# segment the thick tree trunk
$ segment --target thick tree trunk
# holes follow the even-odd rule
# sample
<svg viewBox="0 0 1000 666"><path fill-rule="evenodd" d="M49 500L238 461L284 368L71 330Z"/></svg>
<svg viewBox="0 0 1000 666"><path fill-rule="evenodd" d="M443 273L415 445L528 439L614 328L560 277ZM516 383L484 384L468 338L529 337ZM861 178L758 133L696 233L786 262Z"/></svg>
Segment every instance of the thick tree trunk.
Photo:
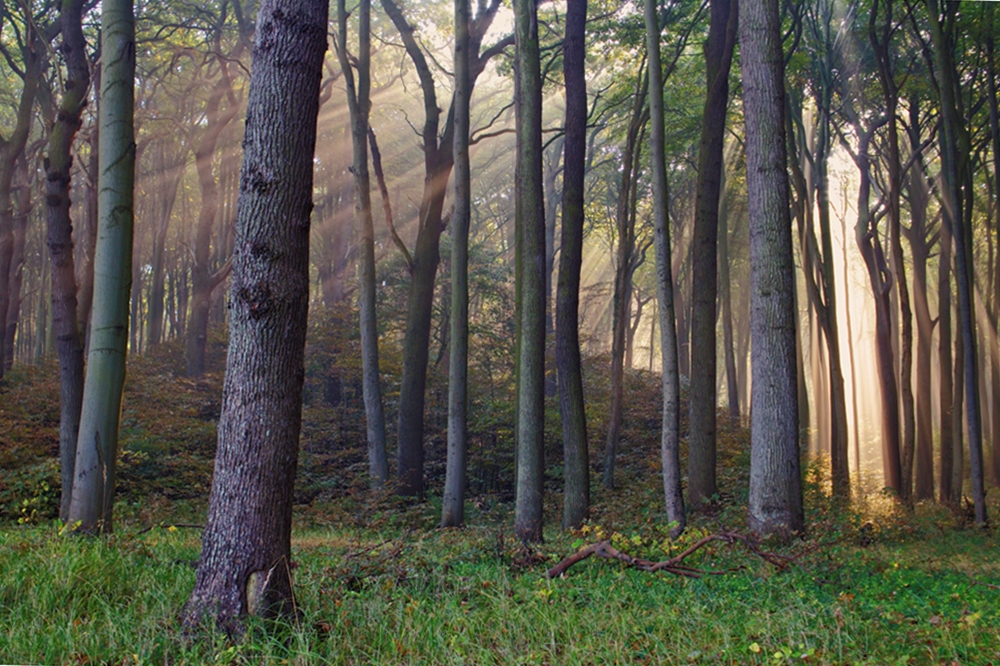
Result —
<svg viewBox="0 0 1000 666"><path fill-rule="evenodd" d="M764 0L742 6L740 26L747 147L747 170L750 220L752 376L751 459L748 528L762 534L801 532L804 526L798 442L798 404L795 353L796 317L794 306L794 278L784 126L784 79L780 20L777 0Z"/></svg>
<svg viewBox="0 0 1000 666"><path fill-rule="evenodd" d="M455 118L454 151L455 173L455 209L452 221L451 289L448 432L447 464L441 523L442 527L461 526L464 520L464 503L466 484L467 448L469 302L468 268L469 256L469 230L471 214L471 178L469 150L471 81L470 77L469 38L470 17L469 0L454 0L455 28L455 91L454 98Z"/></svg>
<svg viewBox="0 0 1000 666"><path fill-rule="evenodd" d="M717 356L716 332L717 310L717 247L723 148L728 97L728 82L738 23L737 0L712 0L709 34L705 49L708 88L704 109L699 155L692 253L691 367L698 369L690 376L688 486L688 505L696 509L716 494L716 428L717 406L716 378Z"/></svg>
<svg viewBox="0 0 1000 666"><path fill-rule="evenodd" d="M940 438L940 451L939 502L956 506L961 494L961 484L953 485L955 448L961 451L960 439L961 435L961 403L956 407L955 373L953 367L951 263L952 244L951 234L945 224L941 229L937 287L938 303L938 339ZM956 439L956 421L959 425Z"/></svg>
<svg viewBox="0 0 1000 666"><path fill-rule="evenodd" d="M518 378L515 533L523 542L541 542L543 524L542 505L544 473L544 429L545 247L544 200L542 188L542 87L538 33L537 8L533 0L514 0L516 53L515 98L517 148L516 223L518 227L521 272Z"/></svg>
<svg viewBox="0 0 1000 666"><path fill-rule="evenodd" d="M649 73L651 132L651 153L653 184L654 250L656 258L657 294L660 316L663 403L661 427L661 459L666 513L671 536L676 537L685 529L686 521L681 483L681 471L679 454L680 430L680 380L677 338L674 305L674 288L673 284L665 154L663 87L659 42L660 31L655 0L645 0L644 7L647 47L650 62ZM650 356L654 352L651 343Z"/></svg>
<svg viewBox="0 0 1000 666"><path fill-rule="evenodd" d="M230 310L230 341L212 492L195 585L181 617L189 627L211 619L228 632L241 632L243 616L291 613L294 607L290 566L290 540L294 483L299 441L309 283L308 250L318 98L326 40L328 3L321 0L265 0L259 10L250 82Z"/></svg>
<svg viewBox="0 0 1000 666"><path fill-rule="evenodd" d="M135 24L132 0L104 0L102 7L102 40L103 68L100 111L100 184L98 204L98 238L95 253L95 297L90 324L91 331L69 515L69 523L86 532L111 532L119 425L128 346L129 302L131 296L135 146L133 117L135 68Z"/></svg>

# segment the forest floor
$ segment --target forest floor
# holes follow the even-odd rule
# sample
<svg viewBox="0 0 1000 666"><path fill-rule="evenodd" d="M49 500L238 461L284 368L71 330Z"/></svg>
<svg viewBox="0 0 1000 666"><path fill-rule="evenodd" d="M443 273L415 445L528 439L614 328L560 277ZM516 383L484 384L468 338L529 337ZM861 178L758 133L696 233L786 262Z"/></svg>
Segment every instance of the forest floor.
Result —
<svg viewBox="0 0 1000 666"><path fill-rule="evenodd" d="M245 640L237 643L218 633L185 635L177 617L193 585L211 466L222 372L194 381L174 377L177 349L160 355L133 361L124 411L115 535L99 538L72 538L52 518L58 499L56 386L54 364L13 371L0 393L0 663L219 664L279 663L478 664L1000 664L1000 553L994 532L972 528L966 514L923 503L909 510L877 490L877 479L866 479L849 506L831 501L820 463L809 463L806 476L807 534L786 544L766 543L757 546L785 566L775 566L738 543L712 542L684 560L701 578L641 571L617 561L592 557L550 580L546 570L586 545L607 538L619 550L654 562L668 559L709 534L742 531L746 500L747 432L720 425L720 496L677 541L667 538L659 480L656 377L634 373L615 492L594 485L592 520L579 532L559 533L560 469L552 464L546 481L546 543L527 550L513 538L508 456L481 443L472 456L473 486L466 529L438 530L439 415L429 413L429 499L416 504L368 492L363 473L361 422L316 363L308 365L302 455L292 547L298 615L286 625L251 623ZM594 398L592 453L597 459L602 422L600 398ZM999 517L995 488L990 488L991 516ZM599 376L587 388L600 393Z"/></svg>

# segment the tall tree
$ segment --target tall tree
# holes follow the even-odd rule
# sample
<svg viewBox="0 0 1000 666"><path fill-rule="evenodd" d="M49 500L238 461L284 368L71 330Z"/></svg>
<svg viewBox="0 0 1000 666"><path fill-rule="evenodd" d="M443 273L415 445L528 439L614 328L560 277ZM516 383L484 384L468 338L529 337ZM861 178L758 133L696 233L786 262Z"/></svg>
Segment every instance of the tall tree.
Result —
<svg viewBox="0 0 1000 666"><path fill-rule="evenodd" d="M394 0L382 0L382 6L399 33L407 53L417 72L424 104L424 124L422 130L424 162L424 186L419 211L416 244L408 267L411 275L403 356L403 368L398 405L397 456L398 490L404 497L423 494L423 422L433 300L436 272L440 260L439 243L445 220L443 214L447 184L454 162L454 102L450 105L442 129L433 74L412 27ZM508 37L484 49L481 43L500 7L500 0L489 0L488 4L480 3L478 12L470 27L470 83L474 83L490 59L510 44Z"/></svg>
<svg viewBox="0 0 1000 666"><path fill-rule="evenodd" d="M579 295L582 261L585 213L584 202L584 186L586 166L587 110L585 67L585 36L587 0L568 0L563 62L566 97L561 243L556 302L556 350L564 456L564 506L562 526L566 529L579 527L588 514L590 499L589 451L584 400L579 334Z"/></svg>
<svg viewBox="0 0 1000 666"><path fill-rule="evenodd" d="M542 504L544 473L544 377L545 297L544 288L545 248L544 199L542 188L542 86L537 11L535 0L515 0L515 99L517 152L516 161L515 214L520 285L519 292L519 351L517 375L517 431L515 533L524 542L542 541Z"/></svg>
<svg viewBox="0 0 1000 666"><path fill-rule="evenodd" d="M309 238L316 125L323 57L325 52L328 3L323 0L264 0L259 11L253 53L240 189L230 311L230 340L212 491L194 588L182 614L184 625L193 626L210 619L229 632L240 632L243 616L291 613L293 606L290 566L290 541L293 493L300 431L306 324L309 295Z"/></svg>
<svg viewBox="0 0 1000 666"><path fill-rule="evenodd" d="M379 356L376 305L376 284L374 242L374 230L368 166L368 136L369 132L371 43L370 28L371 0L361 0L358 10L359 20L359 50L356 61L358 75L356 86L347 48L347 14L345 0L337 0L338 41L337 52L347 91L353 151L353 172L355 188L355 214L360 236L359 300L362 356L363 390L370 477L375 486L380 487L388 480L388 468L384 414L379 374Z"/></svg>
<svg viewBox="0 0 1000 666"><path fill-rule="evenodd" d="M134 133L135 23L132 0L104 0L102 4L101 32L103 61L99 111L100 135L100 183L98 201L98 237L95 252L95 294L90 320L90 338L80 420L69 522L88 532L111 532L119 424L129 336L129 301L131 292L135 147Z"/></svg>
<svg viewBox="0 0 1000 666"><path fill-rule="evenodd" d="M692 251L691 367L698 369L690 376L688 482L688 504L696 509L716 494L716 378L717 356L716 332L717 310L717 247L725 124L729 93L728 82L738 23L737 0L712 0L709 35L705 48L707 90L699 150L698 171Z"/></svg>
<svg viewBox="0 0 1000 666"><path fill-rule="evenodd" d="M960 102L956 89L960 81L955 63L956 6L937 0L926 0L938 79L938 90L941 102L942 130L939 136L941 147L945 218L953 237L959 311L958 332L962 339L966 426L969 440L969 457L976 524L987 525L987 516L985 501L977 356L974 322L972 284L973 280L971 218L972 176L970 165L971 148L969 134L959 106Z"/></svg>
<svg viewBox="0 0 1000 666"><path fill-rule="evenodd" d="M672 536L677 537L683 530L686 523L681 485L681 475L679 454L680 430L680 388L676 326L674 308L666 170L664 127L663 83L660 54L660 31L655 0L644 0L644 14L649 62L650 112L652 126L651 135L651 153L653 184L653 207L657 277L657 294L660 316L663 402L661 440L661 456L666 513Z"/></svg>
<svg viewBox="0 0 1000 666"><path fill-rule="evenodd" d="M83 341L78 320L77 286L73 250L73 226L70 214L70 193L73 141L81 125L81 113L87 101L90 73L82 24L83 0L65 0L61 7L59 20L62 34L62 51L66 66L63 94L49 138L46 160L46 197L47 243L51 259L52 309L52 327L60 366L60 458L62 491L60 505L60 517L67 521L72 493L84 375Z"/></svg>
<svg viewBox="0 0 1000 666"><path fill-rule="evenodd" d="M23 43L19 44L21 67L16 66L13 56L6 47L2 47L3 55L22 81L21 91L15 114L14 125L8 137L0 136L0 381L12 359L4 357L9 348L13 348L12 340L6 340L8 306L10 300L17 300L19 295L12 294L12 276L17 267L14 261L15 231L12 192L12 183L19 164L23 160L28 137L31 129L35 99L45 65L45 37L39 33L28 3L22 3L24 30L16 33L23 38ZM7 18L0 14L0 19Z"/></svg>
<svg viewBox="0 0 1000 666"><path fill-rule="evenodd" d="M798 443L798 402L795 352L796 318L794 303L794 280L783 113L785 109L783 59L778 0L765 0L744 4L740 19L740 41L746 129L747 181L750 225L752 374L751 457L748 528L762 534L800 532L804 527Z"/></svg>
<svg viewBox="0 0 1000 666"><path fill-rule="evenodd" d="M455 0L454 8L455 24L454 68L455 72L454 115L455 209L452 222L451 293L448 434L447 467L442 510L442 527L460 526L464 518L464 500L466 483L468 384L469 296L468 273L469 249L469 229L471 214L471 179L469 150L471 82L469 68L469 41L470 13L468 0Z"/></svg>

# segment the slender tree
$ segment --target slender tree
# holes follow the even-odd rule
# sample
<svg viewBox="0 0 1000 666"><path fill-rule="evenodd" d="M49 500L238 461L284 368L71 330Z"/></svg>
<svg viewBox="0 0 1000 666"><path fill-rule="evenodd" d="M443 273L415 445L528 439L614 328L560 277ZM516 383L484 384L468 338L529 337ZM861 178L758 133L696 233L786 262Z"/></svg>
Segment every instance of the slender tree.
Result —
<svg viewBox="0 0 1000 666"><path fill-rule="evenodd" d="M542 188L542 87L538 33L537 7L533 0L515 0L515 34L516 56L515 97L517 149L515 203L521 283L520 287L518 380L515 533L524 542L542 541L542 503L544 472L544 354L545 308L544 280L545 250L544 199Z"/></svg>
<svg viewBox="0 0 1000 666"><path fill-rule="evenodd" d="M470 16L468 0L455 0L454 8L455 24L455 72L454 115L455 209L452 220L451 290L448 436L447 465L441 520L442 527L460 526L464 518L464 501L466 481L468 385L469 292L468 279L469 243L469 228L471 213L471 180L469 151L471 82L469 70L469 38Z"/></svg>
<svg viewBox="0 0 1000 666"><path fill-rule="evenodd" d="M101 25L103 64L101 97L99 109L100 137L100 184L98 200L98 237L95 252L95 295L90 321L90 341L80 420L69 522L88 532L111 532L119 425L129 337L129 301L131 292L135 147L134 135L135 25L132 0L103 0Z"/></svg>
<svg viewBox="0 0 1000 666"><path fill-rule="evenodd" d="M651 137L651 154L653 182L653 207L657 280L657 297L660 315L663 403L661 441L661 456L666 513L672 536L677 537L683 530L686 523L681 485L681 474L679 454L680 430L680 390L677 341L671 263L671 248L668 209L664 130L663 85L659 43L660 31L655 0L645 0L644 12L649 63L650 113L652 126Z"/></svg>
<svg viewBox="0 0 1000 666"><path fill-rule="evenodd" d="M699 149L698 170L692 252L691 367L698 369L690 376L688 478L688 504L696 509L716 494L716 414L717 404L716 381L717 352L716 335L717 307L717 247L722 166L729 76L738 23L737 0L712 0L709 34L705 49L707 91Z"/></svg>
<svg viewBox="0 0 1000 666"><path fill-rule="evenodd" d="M368 165L368 146L370 99L370 65L371 47L370 26L371 0L361 0L358 8L359 24L359 52L356 59L357 79L356 86L347 48L347 24L348 18L345 0L337 0L338 41L337 52L347 91L353 151L352 171L355 185L355 213L360 240L359 291L358 295L361 335L363 386L369 466L369 474L374 485L380 488L388 479L385 422L379 374L379 356L376 305L376 283L373 222Z"/></svg>
<svg viewBox="0 0 1000 666"><path fill-rule="evenodd" d="M568 0L564 49L564 77L566 88L566 100L561 244L556 303L556 351L564 452L564 496L563 529L579 526L588 514L590 482L589 451L584 400L579 334L579 295L582 261L585 212L584 205L584 185L586 165L586 132L587 110L585 68L585 33L587 0Z"/></svg>
<svg viewBox="0 0 1000 666"><path fill-rule="evenodd" d="M750 227L752 375L751 459L748 528L762 534L800 532L804 527L798 443L798 404L795 352L796 316L794 305L794 280L783 113L785 108L783 61L778 0L744 3L739 21L746 130L747 175Z"/></svg>
<svg viewBox="0 0 1000 666"><path fill-rule="evenodd" d="M228 632L241 632L243 616L291 613L294 605L290 571L292 503L300 430L306 324L309 295L309 236L318 100L326 38L328 3L322 0L264 0L259 11L253 53L240 189L230 311L230 340L212 491L194 588L182 614L184 625L193 626L211 619Z"/></svg>

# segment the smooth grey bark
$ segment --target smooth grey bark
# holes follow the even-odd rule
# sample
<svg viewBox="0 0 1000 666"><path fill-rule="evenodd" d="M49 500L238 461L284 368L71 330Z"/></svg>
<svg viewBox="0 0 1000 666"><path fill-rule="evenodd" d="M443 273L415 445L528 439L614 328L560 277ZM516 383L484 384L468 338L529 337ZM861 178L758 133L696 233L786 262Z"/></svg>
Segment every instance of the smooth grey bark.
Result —
<svg viewBox="0 0 1000 666"><path fill-rule="evenodd" d="M957 472L959 484L953 484L955 450L961 451L961 402L956 403L956 396L961 394L956 391L953 351L958 352L957 345L953 345L952 328L952 310L951 265L952 243L948 225L942 224L941 231L937 283L938 307L938 343L940 436L939 459L939 488L938 497L941 504L957 506L961 495L961 471Z"/></svg>
<svg viewBox="0 0 1000 666"><path fill-rule="evenodd" d="M95 251L95 290L90 322L89 346L71 498L68 522L84 532L111 532L118 436L127 357L133 250L135 139L134 135L135 25L132 0L103 0L101 25L102 83L99 112L100 140L98 211L98 236Z"/></svg>
<svg viewBox="0 0 1000 666"><path fill-rule="evenodd" d="M748 202L750 225L752 376L751 457L748 527L758 534L786 534L802 532L804 524L798 443L798 402L795 352L796 314L794 307L794 276L784 122L784 78L780 20L777 0L763 0L741 7L740 36L746 134Z"/></svg>
<svg viewBox="0 0 1000 666"><path fill-rule="evenodd" d="M64 57L67 67L63 96L50 134L46 162L46 208L47 242L50 255L52 324L60 370L60 458L62 490L60 504L60 519L67 521L72 494L84 376L83 339L78 322L77 286L73 250L73 227L70 215L70 193L73 141L81 125L81 113L87 99L90 75L82 26L83 0L64 0L60 13Z"/></svg>
<svg viewBox="0 0 1000 666"><path fill-rule="evenodd" d="M590 477L589 450L582 378L582 368L579 338L579 301L585 216L584 197L587 143L587 107L585 71L585 33L587 0L567 0L566 31L564 46L564 77L566 88L566 100L561 244L556 303L556 351L564 457L564 504L562 529L578 528L588 515L590 502Z"/></svg>
<svg viewBox="0 0 1000 666"><path fill-rule="evenodd" d="M241 633L246 615L269 616L294 612L290 557L293 492L300 433L305 340L309 290L309 239L316 126L323 57L326 49L328 3L323 0L264 0L259 11L252 61L238 211L230 305L229 347L212 490L194 589L181 615L185 627L212 621L229 633Z"/></svg>
<svg viewBox="0 0 1000 666"><path fill-rule="evenodd" d="M737 31L738 9L736 0L712 0L709 34L705 47L707 89L699 151L692 254L691 367L698 370L691 373L689 406L688 505L695 510L710 501L717 491L716 473L717 365L716 325L717 319L717 272L719 209L726 114L728 103L728 81Z"/></svg>
<svg viewBox="0 0 1000 666"><path fill-rule="evenodd" d="M356 86L347 48L347 24L348 18L345 0L337 0L338 41L337 53L346 86L351 126L353 157L352 171L355 191L355 216L359 231L359 302L364 405L366 418L366 433L370 475L373 486L380 488L388 479L389 474L386 447L385 419L380 384L378 338L376 304L376 282L371 190L368 162L371 45L370 26L371 0L361 0L358 8L359 22L359 49L356 57L357 81Z"/></svg>
<svg viewBox="0 0 1000 666"><path fill-rule="evenodd" d="M543 523L542 507L544 472L544 432L545 238L542 151L542 87L538 33L537 7L533 0L515 0L515 95L517 162L515 198L519 259L521 265L519 346L517 385L517 425L515 535L524 542L541 542Z"/></svg>
<svg viewBox="0 0 1000 666"><path fill-rule="evenodd" d="M461 526L464 520L464 502L466 485L467 451L469 300L468 270L469 252L469 230L471 214L471 177L469 147L470 133L470 100L472 88L469 67L470 18L469 0L454 0L455 29L454 134L455 207L452 219L451 291L448 431L446 476L442 507L441 527Z"/></svg>
<svg viewBox="0 0 1000 666"><path fill-rule="evenodd" d="M681 483L680 452L680 382L671 261L672 256L669 225L664 132L663 84L659 46L660 34L656 0L644 0L644 10L649 68L651 139L651 155L653 182L653 213L657 278L657 295L660 317L663 403L661 434L661 458L666 512L671 536L676 538L684 530L686 523Z"/></svg>

